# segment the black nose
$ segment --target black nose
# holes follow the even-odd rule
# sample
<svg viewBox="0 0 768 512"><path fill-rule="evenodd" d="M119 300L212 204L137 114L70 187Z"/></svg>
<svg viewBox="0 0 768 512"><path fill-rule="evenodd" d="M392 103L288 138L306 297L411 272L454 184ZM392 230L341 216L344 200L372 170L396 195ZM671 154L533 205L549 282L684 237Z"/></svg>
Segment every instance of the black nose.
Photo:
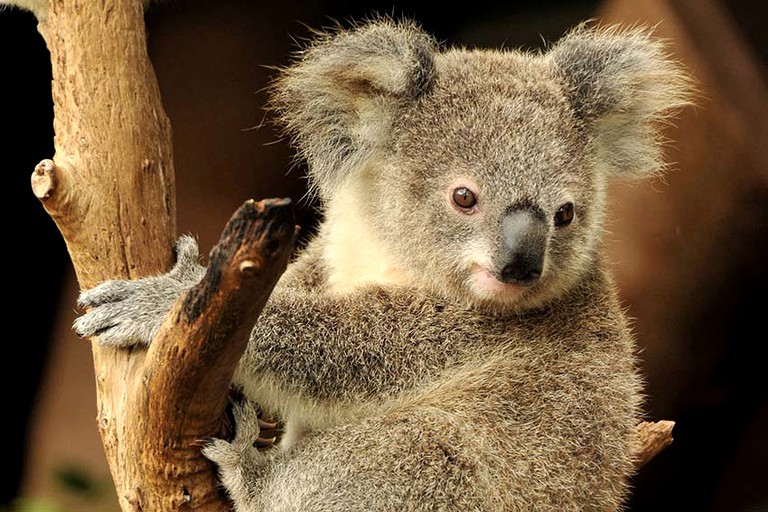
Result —
<svg viewBox="0 0 768 512"><path fill-rule="evenodd" d="M515 284L519 286L529 287L537 283L541 275L542 267L542 263L540 258L532 258L525 254L515 254L513 261L502 268L500 278L504 283Z"/></svg>
<svg viewBox="0 0 768 512"><path fill-rule="evenodd" d="M512 210L505 213L501 220L501 244L498 256L498 278L501 282L527 287L535 285L540 279L543 269L547 244L548 226L543 217L535 210L522 208Z"/></svg>

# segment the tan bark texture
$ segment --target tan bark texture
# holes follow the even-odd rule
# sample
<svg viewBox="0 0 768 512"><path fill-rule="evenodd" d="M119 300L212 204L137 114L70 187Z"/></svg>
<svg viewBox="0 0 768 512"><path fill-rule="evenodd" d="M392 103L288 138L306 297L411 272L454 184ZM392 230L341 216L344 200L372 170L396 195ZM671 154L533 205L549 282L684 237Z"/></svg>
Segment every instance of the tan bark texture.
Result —
<svg viewBox="0 0 768 512"><path fill-rule="evenodd" d="M637 437L634 449L635 467L638 471L653 458L666 448L672 444L673 440L672 433L675 423L672 421L660 421L656 422L643 422L638 425L636 429Z"/></svg>
<svg viewBox="0 0 768 512"><path fill-rule="evenodd" d="M53 81L55 152L54 160L41 162L33 175L33 188L63 235L81 288L89 288L107 279L142 277L168 270L172 259L171 247L175 236L175 197L170 124L163 111L158 87L146 51L143 11L141 2L119 1L98 2L53 0L50 4L49 16L38 25L51 54ZM124 510L135 510L130 498L136 487L134 479L128 477L128 464L136 455L127 452L133 414L126 414L128 399L144 365L144 354L101 347L94 343L93 352L97 391L98 424L120 503Z"/></svg>

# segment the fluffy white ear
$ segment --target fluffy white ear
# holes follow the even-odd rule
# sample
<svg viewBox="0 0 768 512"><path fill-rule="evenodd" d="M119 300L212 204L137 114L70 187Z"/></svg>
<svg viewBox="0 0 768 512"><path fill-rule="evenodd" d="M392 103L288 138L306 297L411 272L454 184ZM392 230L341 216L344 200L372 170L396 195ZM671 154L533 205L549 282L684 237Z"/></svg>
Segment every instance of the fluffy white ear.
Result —
<svg viewBox="0 0 768 512"><path fill-rule="evenodd" d="M298 61L286 69L276 81L273 88L272 105L303 158L308 162L311 188L326 199L350 173L361 168L378 147L387 140L391 121L401 106L418 98L431 84L434 71L433 57L437 47L432 38L411 23L398 23L388 20L381 20L331 35L326 34L301 53Z"/></svg>
<svg viewBox="0 0 768 512"><path fill-rule="evenodd" d="M611 176L628 179L642 178L662 169L661 146L658 122L688 103L690 80L685 72L666 55L662 42L652 39L648 30L588 29L582 26L563 37L548 54L554 63L563 81L577 117L593 130L596 158Z"/></svg>

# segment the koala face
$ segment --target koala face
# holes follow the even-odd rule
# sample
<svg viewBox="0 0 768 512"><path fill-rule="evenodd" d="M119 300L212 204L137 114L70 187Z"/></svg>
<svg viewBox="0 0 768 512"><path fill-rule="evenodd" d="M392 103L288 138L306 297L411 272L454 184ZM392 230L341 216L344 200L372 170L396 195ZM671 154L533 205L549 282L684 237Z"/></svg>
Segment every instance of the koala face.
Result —
<svg viewBox="0 0 768 512"><path fill-rule="evenodd" d="M589 136L576 120L572 107L547 62L526 55L460 51L440 55L435 60L435 79L430 91L400 111L392 127L392 143L374 165L380 169L372 174L372 188L386 193L373 195L372 201L382 201L371 210L371 219L386 246L395 248L413 278L462 300L498 309L531 307L571 285L593 258L601 215L605 183L594 170L587 151Z"/></svg>
<svg viewBox="0 0 768 512"><path fill-rule="evenodd" d="M660 45L642 31L576 29L544 54L528 54L514 51L439 49L433 40L414 25L383 20L321 39L276 83L275 107L302 156L309 162L312 187L326 204L341 196L354 196L360 230L370 234L383 258L390 259L408 281L473 305L504 311L535 307L573 286L596 259L601 236L606 183L609 178L639 178L660 170L661 162L656 121L685 102L686 78L664 54Z"/></svg>

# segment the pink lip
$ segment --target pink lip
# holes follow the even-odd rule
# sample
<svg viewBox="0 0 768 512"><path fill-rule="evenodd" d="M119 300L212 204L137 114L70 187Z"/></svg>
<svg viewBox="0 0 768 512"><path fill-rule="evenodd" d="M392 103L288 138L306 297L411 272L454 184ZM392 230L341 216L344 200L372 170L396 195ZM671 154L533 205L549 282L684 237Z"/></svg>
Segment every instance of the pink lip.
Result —
<svg viewBox="0 0 768 512"><path fill-rule="evenodd" d="M492 293L493 294L501 294L520 293L521 289L520 287L513 284L500 282L486 267L478 265L474 265L472 271L471 280L474 286L483 291Z"/></svg>

